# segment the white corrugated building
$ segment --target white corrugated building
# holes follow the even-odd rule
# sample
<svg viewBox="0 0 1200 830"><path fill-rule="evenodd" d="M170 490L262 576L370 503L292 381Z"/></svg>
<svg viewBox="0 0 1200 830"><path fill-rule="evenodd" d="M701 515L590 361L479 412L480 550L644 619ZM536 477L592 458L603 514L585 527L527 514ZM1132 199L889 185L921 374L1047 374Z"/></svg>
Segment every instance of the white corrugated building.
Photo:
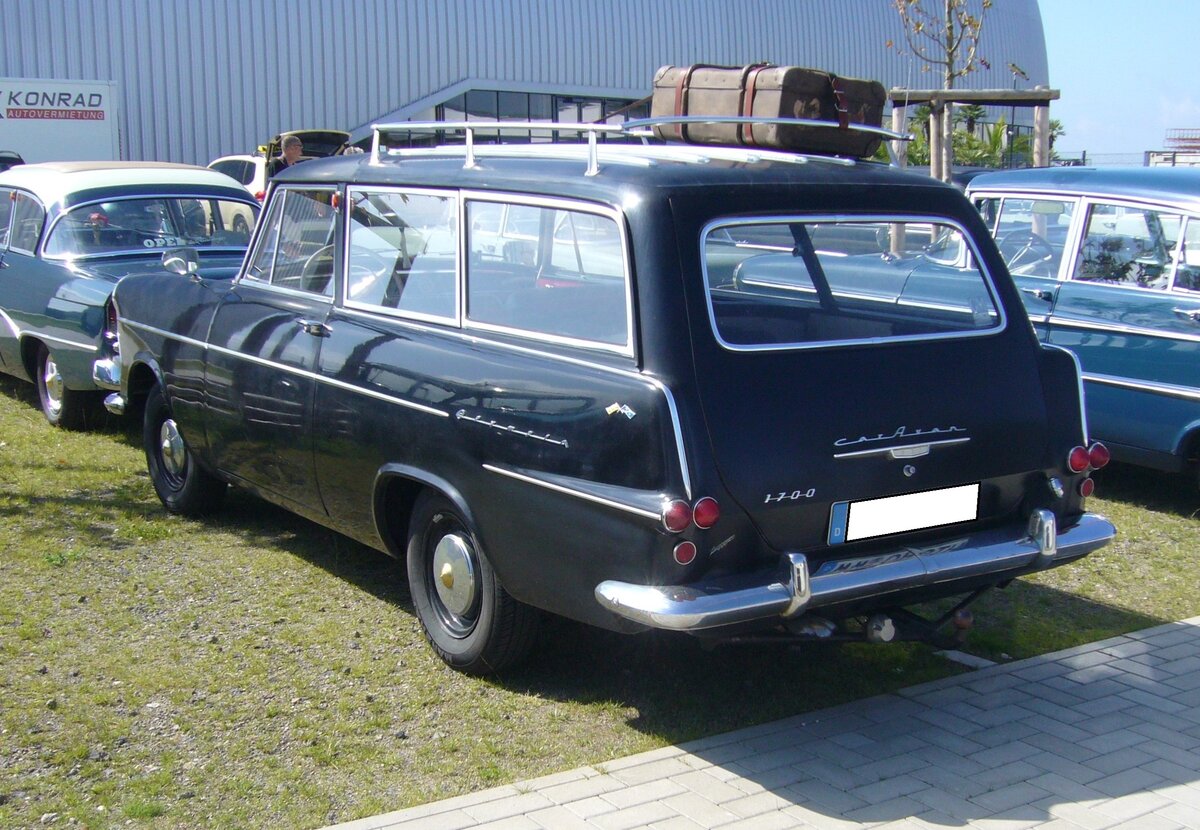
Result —
<svg viewBox="0 0 1200 830"><path fill-rule="evenodd" d="M922 71L923 63L886 45L903 43L903 31L891 0L0 0L0 77L108 81L116 83L122 158L202 163L221 155L247 152L284 129L339 128L362 138L377 121L472 117L551 118L564 121L593 120L648 95L656 67L665 64L710 63L740 65L759 60L824 68L842 75L877 78L887 87L940 87L938 73ZM986 16L980 50L991 66L965 78L963 88L1028 88L1049 83L1046 50L1037 0L996 0ZM1008 64L1021 66L1029 80L1014 78ZM38 148L52 158L54 148Z"/></svg>

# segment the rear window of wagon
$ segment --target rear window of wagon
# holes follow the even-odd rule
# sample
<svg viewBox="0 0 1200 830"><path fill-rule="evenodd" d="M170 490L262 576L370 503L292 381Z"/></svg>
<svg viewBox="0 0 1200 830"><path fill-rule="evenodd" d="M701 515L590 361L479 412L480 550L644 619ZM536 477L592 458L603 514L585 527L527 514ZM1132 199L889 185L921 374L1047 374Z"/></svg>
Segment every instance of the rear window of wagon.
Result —
<svg viewBox="0 0 1200 830"><path fill-rule="evenodd" d="M954 223L923 218L883 216L877 217L789 217L721 220L708 225L701 239L710 318L718 340L732 350L780 349L918 338L940 338L989 333L1000 329L1005 321L993 288L963 230Z"/></svg>

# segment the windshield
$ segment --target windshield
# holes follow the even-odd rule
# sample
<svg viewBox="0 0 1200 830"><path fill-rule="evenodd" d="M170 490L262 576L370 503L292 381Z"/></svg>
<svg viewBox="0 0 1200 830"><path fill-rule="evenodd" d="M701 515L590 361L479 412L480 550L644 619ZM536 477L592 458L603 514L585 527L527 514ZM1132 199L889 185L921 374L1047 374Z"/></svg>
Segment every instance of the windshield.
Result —
<svg viewBox="0 0 1200 830"><path fill-rule="evenodd" d="M998 329L1004 322L989 281L979 267L962 230L955 225L933 221L891 217L876 219L804 219L736 220L712 224L703 235L703 250L711 319L719 340L731 349L772 349L801 346L958 335Z"/></svg>
<svg viewBox="0 0 1200 830"><path fill-rule="evenodd" d="M57 221L45 245L44 256L65 258L122 253L140 253L183 246L204 248L221 247L246 247L257 216L257 208L249 203L213 198L172 197L114 200L80 206L72 209Z"/></svg>

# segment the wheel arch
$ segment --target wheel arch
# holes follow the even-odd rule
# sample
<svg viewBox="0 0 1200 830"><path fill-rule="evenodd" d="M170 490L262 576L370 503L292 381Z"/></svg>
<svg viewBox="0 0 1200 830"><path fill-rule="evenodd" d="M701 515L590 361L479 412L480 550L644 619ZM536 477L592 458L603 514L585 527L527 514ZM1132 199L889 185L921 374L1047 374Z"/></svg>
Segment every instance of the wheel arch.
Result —
<svg viewBox="0 0 1200 830"><path fill-rule="evenodd" d="M127 400L144 399L155 385L165 387L162 370L153 356L147 353L139 353L132 361L129 368L125 391Z"/></svg>
<svg viewBox="0 0 1200 830"><path fill-rule="evenodd" d="M399 559L405 558L412 513L418 498L425 492L437 493L448 499L460 512L471 528L476 528L474 514L459 489L446 479L414 466L403 464L386 464L378 471L375 481L372 514L376 530L386 547L389 554Z"/></svg>

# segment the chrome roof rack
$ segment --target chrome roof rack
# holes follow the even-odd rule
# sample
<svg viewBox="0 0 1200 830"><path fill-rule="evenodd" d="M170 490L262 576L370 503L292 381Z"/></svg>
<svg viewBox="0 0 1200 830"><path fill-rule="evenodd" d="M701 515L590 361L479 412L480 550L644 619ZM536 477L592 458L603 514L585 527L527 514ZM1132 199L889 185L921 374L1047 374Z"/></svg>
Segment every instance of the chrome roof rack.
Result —
<svg viewBox="0 0 1200 830"><path fill-rule="evenodd" d="M379 164L381 160L382 136L387 133L402 132L461 132L464 136L464 169L476 168L475 132L514 132L583 133L587 135L587 176L597 175L599 171L599 156L597 136L601 134L645 139L654 138L653 126L668 125L727 123L732 124L778 124L843 129L836 122L791 118L768 118L737 116L672 116L637 119L618 124L517 121L476 121L458 122L436 121L412 121L374 124L370 164ZM697 151L724 156L746 153L746 160L756 160L766 153L794 156L798 159L816 158L833 162L853 163L848 160L832 156L795 154L763 148L672 142L666 142L665 147L694 147ZM851 123L846 129L878 135L891 140L911 140L914 136L871 126Z"/></svg>

